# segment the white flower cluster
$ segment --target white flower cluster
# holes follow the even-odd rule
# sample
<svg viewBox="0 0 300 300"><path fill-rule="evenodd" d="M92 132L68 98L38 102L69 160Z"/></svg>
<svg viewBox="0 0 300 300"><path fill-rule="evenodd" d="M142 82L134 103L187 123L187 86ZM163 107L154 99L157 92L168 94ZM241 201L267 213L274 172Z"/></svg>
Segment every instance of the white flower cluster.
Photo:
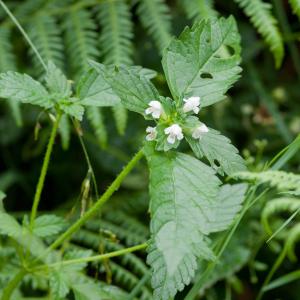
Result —
<svg viewBox="0 0 300 300"><path fill-rule="evenodd" d="M181 141L184 137L181 126L177 124L173 124L165 129L164 132L167 136L167 142L170 144L175 144L176 140ZM196 114L198 114L200 110L200 97L191 97L189 98L184 98L183 112L186 113L193 111ZM160 102L156 100L149 101L149 107L145 111L145 115L151 115L155 119L159 119L164 112L163 108ZM209 130L205 124L201 124L201 125L194 129L192 133L192 138L200 140L204 134L208 132ZM157 132L156 127L147 127L146 130L147 135L146 138L147 141L151 141L155 140L157 136Z"/></svg>

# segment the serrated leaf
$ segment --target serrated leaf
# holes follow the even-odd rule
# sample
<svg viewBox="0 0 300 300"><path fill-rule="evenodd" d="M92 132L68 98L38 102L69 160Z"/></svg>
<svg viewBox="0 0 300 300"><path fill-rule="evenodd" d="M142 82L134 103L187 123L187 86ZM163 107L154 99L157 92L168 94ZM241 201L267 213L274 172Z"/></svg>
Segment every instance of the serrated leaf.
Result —
<svg viewBox="0 0 300 300"><path fill-rule="evenodd" d="M209 208L210 203L214 201L218 194L220 182L213 170L201 162L188 155L173 152L169 152L163 155L154 152L150 153L149 148L146 153L150 169L150 189L151 201L150 205L151 221L151 243L149 249L148 262L152 267L153 272L152 281L152 285L154 289L154 299L160 299L167 300L175 295L178 290L182 290L185 285L189 284L194 275L197 265L197 258L213 259L214 256L205 237L210 232L209 223L213 216L213 211Z"/></svg>
<svg viewBox="0 0 300 300"><path fill-rule="evenodd" d="M106 293L103 292L99 286L98 286L94 283L88 282L90 283L87 283L77 284L73 286L73 290L75 298L75 300L97 300L102 299L102 296L105 296Z"/></svg>
<svg viewBox="0 0 300 300"><path fill-rule="evenodd" d="M19 101L23 103L28 103L46 108L49 108L53 106L53 102L51 101L50 96L45 88L37 81L28 75L14 72L8 72L0 74L0 97L4 98L13 99Z"/></svg>
<svg viewBox="0 0 300 300"><path fill-rule="evenodd" d="M8 214L4 212L0 211L0 234L7 235L13 239L25 249L29 251L33 256L38 257L42 256L43 253L45 253L46 248L42 241L36 237L32 235L28 229L20 225L13 217ZM43 260L46 261L48 257L44 257Z"/></svg>
<svg viewBox="0 0 300 300"><path fill-rule="evenodd" d="M94 62L92 64L93 68L88 70L81 78L77 87L77 96L81 101L81 105L105 107L106 106L113 106L120 103L120 99L113 91L111 87L106 78L107 70L105 66Z"/></svg>
<svg viewBox="0 0 300 300"><path fill-rule="evenodd" d="M226 92L239 77L241 70L239 66L240 60L240 38L235 21L232 16L227 19L222 18L218 19L204 20L196 23L192 28L186 28L178 39L173 39L168 47L164 51L162 62L164 71L171 91L174 98L178 101L184 97L197 96L201 96L201 103L202 107L208 106L223 99ZM223 56L225 45L228 50L233 52Z"/></svg>
<svg viewBox="0 0 300 300"><path fill-rule="evenodd" d="M148 103L152 100L159 99L160 96L157 90L148 78L135 71L131 68L121 66L116 69L114 74L109 77L109 81L111 85L113 90L120 98L122 103L127 109L144 115L145 110L148 106Z"/></svg>
<svg viewBox="0 0 300 300"><path fill-rule="evenodd" d="M50 61L48 64L47 68L47 72L45 77L45 81L48 88L50 92L51 93L55 95L55 98L66 98L72 95L71 85L70 81L68 81L66 77L60 69L56 67L54 63Z"/></svg>
<svg viewBox="0 0 300 300"><path fill-rule="evenodd" d="M150 205L151 221L151 242L149 248L148 262L152 267L153 272L152 283L154 290L154 299L160 299L167 300L172 297L186 285L190 283L197 267L197 258L213 259L214 255L209 245L208 234L226 229L232 222L236 214L240 210L245 190L245 185L219 187L220 182L212 169L193 157L180 153L170 152L163 154L155 151L148 145L146 149L146 154L150 169L150 189L151 201Z"/></svg>
<svg viewBox="0 0 300 300"><path fill-rule="evenodd" d="M67 101L61 102L60 104L60 108L67 114L75 118L80 121L82 121L82 119L84 112L84 108L81 104L76 98L74 99L71 98Z"/></svg>
<svg viewBox="0 0 300 300"><path fill-rule="evenodd" d="M33 233L38 236L43 238L49 236L55 235L62 231L66 224L66 221L62 218L55 215L42 215L35 220L34 224Z"/></svg>
<svg viewBox="0 0 300 300"><path fill-rule="evenodd" d="M69 279L67 275L63 272L53 270L50 274L49 277L49 282L51 293L54 297L54 299L65 299L66 296L69 292Z"/></svg>
<svg viewBox="0 0 300 300"><path fill-rule="evenodd" d="M243 158L238 154L238 150L232 145L230 140L226 137L220 134L220 132L210 128L208 132L203 135L200 140L189 136L185 136L192 149L194 153L198 158L202 158L204 156L208 159L212 167L214 168L222 175L226 174L231 175L236 172L245 171L246 167Z"/></svg>
<svg viewBox="0 0 300 300"><path fill-rule="evenodd" d="M89 61L91 68L82 76L77 87L77 96L81 101L82 105L103 107L108 106L114 106L120 104L121 100L117 92L112 89L110 76L114 75L115 70L113 66L107 66L93 61ZM125 67L131 72L135 74L144 78L150 79L156 76L156 72L152 71L153 70L143 68L139 66L134 66L130 67Z"/></svg>

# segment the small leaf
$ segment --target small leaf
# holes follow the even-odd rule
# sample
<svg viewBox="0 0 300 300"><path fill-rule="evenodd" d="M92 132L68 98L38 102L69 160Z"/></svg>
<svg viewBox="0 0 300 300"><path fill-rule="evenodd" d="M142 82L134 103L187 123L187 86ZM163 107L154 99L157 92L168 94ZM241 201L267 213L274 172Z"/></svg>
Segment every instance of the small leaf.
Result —
<svg viewBox="0 0 300 300"><path fill-rule="evenodd" d="M175 100L180 101L183 97L200 96L203 107L208 106L225 98L224 95L232 85L239 77L241 70L239 66L240 60L240 38L235 21L232 16L227 19L222 18L218 19L204 20L196 23L192 28L186 28L178 39L173 39L168 47L164 51L162 62L164 70L170 89ZM234 52L223 55L226 47L227 52Z"/></svg>
<svg viewBox="0 0 300 300"><path fill-rule="evenodd" d="M226 137L222 135L217 131L213 129L209 129L208 133L204 133L200 140L187 135L186 138L196 156L201 159L204 155L208 159L212 167L213 167L222 175L226 174L231 175L236 172L245 171L246 169L245 163L242 157L238 154L238 150L232 145L230 140ZM215 165L218 164L219 166Z"/></svg>
<svg viewBox="0 0 300 300"><path fill-rule="evenodd" d="M34 80L34 79L27 75L14 72L9 72L0 74L0 97L4 98L13 99L19 101L23 103L28 103L46 108L53 107L53 103L50 98L50 96L47 91L39 82Z"/></svg>
<svg viewBox="0 0 300 300"><path fill-rule="evenodd" d="M63 272L62 272L54 270L50 273L49 278L50 276L49 281L51 293L54 297L54 299L61 299L61 298L65 299L66 296L69 292L69 279L67 275Z"/></svg>
<svg viewBox="0 0 300 300"><path fill-rule="evenodd" d="M52 236L57 234L62 231L66 224L66 221L62 218L55 215L42 215L35 220L34 224L33 233L38 236L43 238L48 236Z"/></svg>
<svg viewBox="0 0 300 300"><path fill-rule="evenodd" d="M73 291L75 296L75 300L97 300L102 299L102 295L103 296L107 293L104 293L100 287L94 283L88 282L90 283L85 283L77 284L73 286Z"/></svg>
<svg viewBox="0 0 300 300"><path fill-rule="evenodd" d="M68 81L66 77L59 68L56 67L54 63L50 61L48 64L48 67L47 72L45 78L46 84L51 94L54 94L56 98L58 97L62 98L66 98L72 95L71 85L70 81Z"/></svg>
<svg viewBox="0 0 300 300"><path fill-rule="evenodd" d="M82 119L84 112L84 108L78 100L79 99L73 98L73 99L71 98L67 101L61 102L60 104L60 108L67 114L75 118L80 121L82 121Z"/></svg>

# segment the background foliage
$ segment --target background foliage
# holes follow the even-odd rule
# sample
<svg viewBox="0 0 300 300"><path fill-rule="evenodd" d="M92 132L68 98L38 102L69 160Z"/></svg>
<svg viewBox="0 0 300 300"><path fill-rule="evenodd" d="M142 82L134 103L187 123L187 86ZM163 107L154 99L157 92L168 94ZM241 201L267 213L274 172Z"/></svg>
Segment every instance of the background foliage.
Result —
<svg viewBox="0 0 300 300"><path fill-rule="evenodd" d="M296 0L285 1L239 0L230 1L192 0L167 1L161 0L87 0L83 1L28 0L6 2L29 35L44 59L53 61L67 73L69 78L75 81L86 68L88 59L114 64L140 65L158 71L158 76L153 80L163 93L167 93L166 80L163 75L160 62L162 50L173 36L198 19L219 15L235 15L242 38L243 76L225 101L205 110L201 117L206 124L225 133L242 152L251 171L260 172L276 153L291 142L300 131L299 81L300 77L300 54L299 50L300 28L300 2ZM291 250L300 233L296 215L270 243L265 243L267 233L277 229L298 209L297 189L287 186L296 193L278 197L274 190L264 196L246 217L221 259L224 261L206 281L200 292L208 299L224 299L232 293L232 299L253 299L273 263L281 252L284 242L291 245L276 277L298 270L300 265L295 260L297 251ZM6 209L14 212L19 219L30 209L35 185L40 169L40 163L51 127L46 115L35 108L0 100L0 189L7 194ZM128 176L117 196L106 206L101 218L96 218L85 225L73 238L74 249L88 249L98 253L116 250L144 242L149 237L148 226L148 197L147 186L148 174L143 163ZM140 116L130 113L120 105L112 109L100 108L88 110L81 128L76 128L81 132L94 169L99 191L102 193L122 167L139 147L144 137L145 123ZM54 211L70 221L75 211L86 208L95 200L97 192L92 183L91 174L73 125L66 117L61 124L40 208L46 212ZM138 283L142 283L135 296L139 299L151 299L152 292L149 281L149 271L142 253L136 253L90 266L89 275L100 279L104 283L112 283L127 293L134 293ZM15 70L28 73L36 78L41 78L43 71L41 65L13 24L1 9L0 38L0 71ZM300 292L296 281L267 292L265 299L297 299ZM37 295L43 297L43 280L29 277L21 289L29 296ZM299 173L299 156L297 153L282 169L290 172ZM276 187L284 182L281 174L264 175L262 182L279 179L272 185ZM11 246L3 248L0 242L1 262L14 254ZM10 276L11 269L1 269L0 283ZM242 174L240 178L256 179ZM213 289L204 289L213 285Z"/></svg>

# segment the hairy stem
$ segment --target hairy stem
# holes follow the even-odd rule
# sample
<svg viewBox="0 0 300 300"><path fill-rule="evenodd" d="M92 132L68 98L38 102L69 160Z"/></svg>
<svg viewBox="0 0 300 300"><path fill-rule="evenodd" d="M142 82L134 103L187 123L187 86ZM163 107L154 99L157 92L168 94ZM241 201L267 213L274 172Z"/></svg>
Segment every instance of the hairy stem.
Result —
<svg viewBox="0 0 300 300"><path fill-rule="evenodd" d="M62 244L65 240L69 239L72 235L74 233L89 219L95 215L104 204L112 196L115 191L117 191L123 181L130 171L133 169L143 156L143 149L141 149L132 159L121 172L109 187L106 191L96 202L92 207L65 232L52 244L49 246L48 251L55 249Z"/></svg>
<svg viewBox="0 0 300 300"><path fill-rule="evenodd" d="M40 200L42 191L44 186L45 178L47 173L51 155L53 148L59 124L61 117L61 113L58 113L57 117L53 125L48 143L41 171L35 193L33 204L31 211L30 222L30 230L32 230L36 216L38 207Z"/></svg>
<svg viewBox="0 0 300 300"><path fill-rule="evenodd" d="M4 289L3 292L1 299L2 300L8 300L10 299L13 292L17 287L23 278L26 274L27 273L25 269L21 269L15 276L8 284Z"/></svg>
<svg viewBox="0 0 300 300"><path fill-rule="evenodd" d="M94 256L80 258L76 259L66 260L64 261L38 267L33 270L38 270L46 268L52 268L65 266L69 265L87 263L92 262L99 261L110 258L123 255L129 253L140 250L145 249L148 245L147 243L143 243L138 245L123 249L103 254Z"/></svg>

